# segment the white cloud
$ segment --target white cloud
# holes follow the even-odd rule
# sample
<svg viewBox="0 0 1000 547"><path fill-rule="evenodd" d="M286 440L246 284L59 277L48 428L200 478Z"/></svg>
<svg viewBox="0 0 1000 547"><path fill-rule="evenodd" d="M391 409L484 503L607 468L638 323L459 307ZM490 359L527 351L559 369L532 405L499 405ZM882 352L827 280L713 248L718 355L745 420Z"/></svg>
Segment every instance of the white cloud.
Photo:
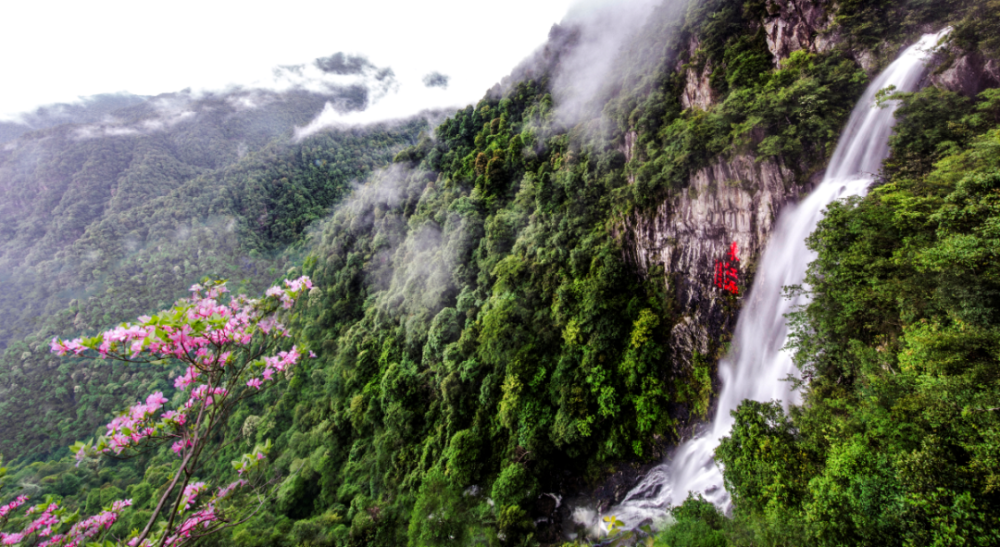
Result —
<svg viewBox="0 0 1000 547"><path fill-rule="evenodd" d="M0 70L6 83L0 91L0 115L27 111L43 104L74 101L77 97L124 90L146 96L185 89L221 91L229 86L281 80L290 86L310 78L312 60L340 51L361 53L379 67L392 67L400 86L399 97L414 96L421 88L433 93L412 99L410 111L472 102L545 40L550 26L564 17L571 0L507 0L499 10L494 3L459 0L432 0L421 2L386 0L316 2L312 0L291 0L264 8L236 1L179 0L163 5L121 0L12 2L4 10L8 24L0 37ZM422 77L434 70L451 77L447 90L423 88ZM295 71L273 74L272 67L304 65L301 81ZM391 101L391 93L384 100L387 112L404 111L404 106Z"/></svg>

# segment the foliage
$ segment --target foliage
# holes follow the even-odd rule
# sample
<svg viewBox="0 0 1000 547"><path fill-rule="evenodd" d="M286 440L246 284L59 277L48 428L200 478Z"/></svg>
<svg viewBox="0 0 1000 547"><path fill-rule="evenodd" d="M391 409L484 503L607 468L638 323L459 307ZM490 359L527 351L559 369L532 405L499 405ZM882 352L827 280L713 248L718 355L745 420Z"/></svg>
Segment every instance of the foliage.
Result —
<svg viewBox="0 0 1000 547"><path fill-rule="evenodd" d="M732 526L723 514L714 506L700 497L689 496L682 504L673 508L670 513L674 522L655 537L653 547L726 547L729 543L727 533L731 530Z"/></svg>
<svg viewBox="0 0 1000 547"><path fill-rule="evenodd" d="M525 70L426 134L426 122L333 132L295 143L267 132L239 157L232 138L242 133L222 122L136 138L73 140L65 127L43 134L61 147L38 160L28 146L0 152L0 170L15 189L9 207L25 205L43 177L52 178L23 222L0 229L0 266L11 282L0 304L5 311L0 443L22 456L5 482L34 497L58 494L66 511L93 514L123 497L134 504L110 530L117 537L158 533L161 500L182 501L185 488L169 487L174 478L206 486L258 461L244 450L268 448L270 498L251 498L242 487L226 502L244 525L202 539L202 544L252 546L523 545L560 540L538 509L570 476L598 479L619 463L656 457L683 419L707 415L711 401L713 356L694 355L692 368L675 366L667 342L678 318L674 293L666 291L661 267L642 277L630 261L621 226L633 215L684 189L696 170L737 153L788 167L803 181L822 166L867 78L850 49L795 53L775 65L763 26L775 3L717 0L657 8L587 108L594 116L567 127L550 94L569 31L554 30L543 66ZM973 100L933 89L892 98L904 102L884 185L865 200L835 205L811 243L820 255L809 278L815 302L797 317L799 360L810 383L807 406L787 417L776 404L748 403L738 409L733 433L718 450L736 507L733 520L695 497L673 510L674 524L659 534L612 529L611 542L671 545L776 544L929 544L947 537L987 543L996 527L995 332L997 290L990 267L1000 98L992 91ZM203 453L186 444L195 434L162 418L192 401L194 373L153 364L93 367L41 357L52 332L82 332L78 345L57 345L68 351L104 342L85 336L121 317L165 306L193 275L232 276L249 292L277 278L309 275L318 285L293 289L302 302L284 317L291 344L316 352L287 375L253 356L264 349L251 339L250 356L199 378L236 403L203 425L219 450ZM973 25L965 2L913 2L912 16L896 21L897 2L838 2L837 22L854 45L901 39L929 22L954 21L962 44L989 44L991 29ZM118 417L100 450L147 448L130 461L87 458L79 469L59 444L80 440L134 390L157 394L136 416ZM716 100L707 110L680 108L687 69L707 72ZM174 442L182 459L197 452L200 469L189 474L170 448ZM156 435L132 440L137 420ZM256 391L284 381L287 388Z"/></svg>
<svg viewBox="0 0 1000 547"><path fill-rule="evenodd" d="M746 402L737 412L733 434L717 450L738 516L750 522L759 541L769 542L798 530L806 544L917 545L962 541L971 544L996 544L999 506L996 459L998 421L993 402L997 399L996 324L1000 302L992 260L997 216L996 191L1000 186L1000 131L991 117L973 117L973 113L993 110L995 91L986 92L973 103L944 91L928 90L904 96L885 184L873 189L867 197L834 203L808 243L819 254L807 277L813 302L794 316L796 359L808 381L805 406L786 418L777 406Z"/></svg>
<svg viewBox="0 0 1000 547"><path fill-rule="evenodd" d="M111 411L137 390L169 389L164 379L143 369L127 371L118 367L78 367L46 355L47 340L56 334L91 333L114 324L118 318L139 315L166 307L205 274L231 279L234 290L259 293L298 259L299 251L276 252L290 244L301 243L307 227L349 192L355 180L389 161L397 148L413 142L426 123L422 119L397 125L322 133L296 143L283 133L295 123L305 124L314 113L315 101L287 99L255 111L231 112L219 104L188 104L198 114L167 129L142 134L82 139L79 126L61 126L23 137L13 148L0 151L0 179L4 188L0 216L19 219L0 228L0 274L5 286L0 293L0 346L0 411L6 418L0 426L0 449L30 460L59 450L110 417ZM177 143L188 143L211 158L208 166ZM116 112L119 117L136 116L136 123L157 119L154 111L141 116L130 112Z"/></svg>
<svg viewBox="0 0 1000 547"><path fill-rule="evenodd" d="M286 282L287 288L271 287L263 300L253 300L241 295L224 304L218 300L226 291L225 282L208 280L191 288L193 296L153 316L142 316L137 324L125 324L93 337L64 341L54 338L50 349L60 356L70 353L136 363L147 363L185 369L176 379L175 410L163 410L170 401L158 391L119 415L107 427L107 435L85 444L79 441L73 448L78 464L90 457L104 455L127 457L168 445L180 460L175 470L163 475L164 484L151 483L162 492L158 498L144 495L136 506L152 508L135 516L148 518L144 528L132 531L128 546L184 545L242 522L246 517L226 507L241 489L262 489L260 466L270 450L270 441L231 463L241 478L222 488L202 503L198 511L190 512L196 500L209 488L205 482L195 480L202 472L201 460L216 445L229 444L222 432L230 416L241 403L275 382L275 373L289 373L299 358L296 348L265 357L288 332L277 320L276 310L291 308L298 297L313 286L308 277ZM133 500L117 501L98 515L77 522L79 510L71 515L51 498L26 512L26 516L38 513L20 532L2 535L4 545L19 544L38 534L44 546L75 545L98 534L110 532L124 509L133 505ZM28 500L22 495L0 509L5 526L11 511Z"/></svg>
<svg viewBox="0 0 1000 547"><path fill-rule="evenodd" d="M815 164L823 162L832 153L842 126L866 82L865 74L851 61L838 52L819 55L796 50L777 70L761 72L763 56L748 49L743 36L738 35L730 40L725 52L728 97L706 111L694 109L665 121L657 135L663 147L647 146L648 159L636 172L636 183L632 188L637 203L645 207L658 202L666 190L683 188L693 172L721 154L752 153L759 161L768 158L778 159L799 170L804 177Z"/></svg>

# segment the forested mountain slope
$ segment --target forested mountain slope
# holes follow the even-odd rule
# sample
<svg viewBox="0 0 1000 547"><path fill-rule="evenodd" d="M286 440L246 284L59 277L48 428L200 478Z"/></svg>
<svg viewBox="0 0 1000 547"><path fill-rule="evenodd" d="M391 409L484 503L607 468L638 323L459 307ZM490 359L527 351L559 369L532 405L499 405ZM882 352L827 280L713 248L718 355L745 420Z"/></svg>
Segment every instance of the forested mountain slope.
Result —
<svg viewBox="0 0 1000 547"><path fill-rule="evenodd" d="M0 143L6 143L15 140L22 135L33 131L70 123L82 124L99 122L108 117L112 112L144 102L150 98L124 93L106 94L83 98L78 103L70 104L58 104L39 107L35 111L21 115L14 119L0 121Z"/></svg>
<svg viewBox="0 0 1000 547"><path fill-rule="evenodd" d="M81 123L63 124L23 134L0 149L0 277L5 287L0 293L0 343L6 348L0 360L1 451L28 456L59 448L94 427L134 389L157 381L143 373L111 377L109 371L62 367L46 353L51 336L87 332L169 305L206 274L230 279L233 288L257 292L286 270L296 253L286 248L300 241L309 223L328 214L328 208L430 127L424 118L359 128L334 129L297 141L292 130L308 124L330 102L347 111L362 110L391 76L362 59L337 55L323 59L330 70L375 72L373 87L362 78L356 85L326 88L323 92L239 90L215 94L171 93L107 112L72 112ZM40 126L47 118L37 113L27 119Z"/></svg>
<svg viewBox="0 0 1000 547"><path fill-rule="evenodd" d="M906 97L882 186L861 202L838 205L811 242L821 255L813 267L814 303L798 317L798 356L807 379L806 406L785 418L776 405L746 404L719 455L734 502L732 519L692 499L674 514L679 523L655 539L665 545L794 544L933 545L959 537L968 544L996 544L996 373L991 240L996 103L999 3L969 0L848 2L715 0L695 3L668 2L651 9L600 80L582 96L570 75L609 15L600 11L554 28L547 44L476 104L456 113L413 143L315 225L290 276L309 275L316 284L290 320L294 343L316 352L276 389L233 413L227 427L236 444L223 446L199 478L222 479L241 452L259 442L273 441L274 497L250 522L206 541L221 545L523 545L563 542L573 526L565 498L615 471L653 460L711 405L715 371L777 211L807 190L821 172L852 107L871 76L925 31L955 27L930 79L938 85ZM10 479L89 511L123 495L133 496L135 516L114 526L120 535L143 522L165 473L178 464L167 449L145 459L72 470L69 462L23 465ZM202 198L204 218L234 210L233 237L266 251L293 240L308 219L285 187L269 195L293 214L271 228L240 195L219 199L192 181L165 193L173 199ZM737 293L716 286L713 272L735 241L741 264ZM110 374L110 368L63 362L64 374ZM144 230L162 209L143 203L134 230ZM337 154L344 142L365 142L358 141L318 142L314 154ZM25 361L45 347L10 345ZM66 419L68 405L54 409L46 424ZM60 440L90 433L67 427ZM143 395L159 380L144 375Z"/></svg>

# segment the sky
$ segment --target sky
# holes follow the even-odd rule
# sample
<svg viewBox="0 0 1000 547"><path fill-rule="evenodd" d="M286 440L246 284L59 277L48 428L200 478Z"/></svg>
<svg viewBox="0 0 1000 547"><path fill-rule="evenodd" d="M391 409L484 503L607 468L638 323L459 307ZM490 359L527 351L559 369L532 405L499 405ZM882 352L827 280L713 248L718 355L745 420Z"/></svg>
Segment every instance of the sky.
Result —
<svg viewBox="0 0 1000 547"><path fill-rule="evenodd" d="M269 3L199 0L173 0L169 2L137 2L133 0L55 1L37 0L30 2L11 2L4 8L6 25L0 36L0 74L5 75L0 90L0 119L8 119L42 105L74 101L79 97L119 91L148 96L185 89L217 91L232 85L269 85L275 67L308 63L340 51L363 55L379 67L391 67L400 85L396 94L382 99L367 116L387 117L408 115L420 108L459 106L477 101L495 83L544 42L551 27L565 16L573 0L506 0L500 3L475 0L425 0L421 2L390 0L287 0ZM449 76L448 88L426 88L421 80L433 71Z"/></svg>

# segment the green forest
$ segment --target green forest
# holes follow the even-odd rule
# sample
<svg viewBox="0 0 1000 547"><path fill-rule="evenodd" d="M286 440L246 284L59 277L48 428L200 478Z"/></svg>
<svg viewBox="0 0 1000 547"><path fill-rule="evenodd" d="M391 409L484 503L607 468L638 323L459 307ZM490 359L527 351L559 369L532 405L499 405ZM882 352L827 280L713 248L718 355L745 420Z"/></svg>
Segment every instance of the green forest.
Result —
<svg viewBox="0 0 1000 547"><path fill-rule="evenodd" d="M560 116L557 71L586 35L571 25L554 27L544 48L478 102L432 124L425 118L326 131L297 142L290 130L309 122L326 99L301 94L254 118L218 114L148 134L78 138L82 124L63 124L19 135L0 151L1 216L18 219L0 227L0 454L0 533L16 534L44 517L67 539L104 514L108 525L85 545L186 544L253 547L626 545L685 546L1000 545L1000 276L991 265L1000 253L1000 79L988 71L1000 58L1000 0L711 0L659 5L621 53L580 120ZM905 46L948 25L948 50L930 70L936 76L970 58L984 68L981 89L963 93L932 83L911 94L886 89L882 99L899 101L889 156L867 196L834 202L807 243L818 254L802 287L812 300L789 317L803 403L784 412L778 402L744 402L716 453L733 504L726 512L693 495L655 528L621 529L611 514L602 537L579 534L557 502L659 461L711 413L719 387L716 363L730 339L712 340L718 351L680 367L667 342L682 316L672 271L638 268L622 235L634 217L653 214L665 200L691 197L692 175L713 162L739 155L782 162L803 192L830 158L847 118L870 81ZM823 10L825 44L775 58L768 24L801 7ZM212 415L192 426L167 417L142 435L162 407L182 409L185 402ZM218 353L167 353L156 345L183 331ZM683 105L690 75L704 73L713 99L707 107ZM129 415L136 451L118 451L107 424ZM240 305L246 338L217 342ZM184 530L178 518L213 510L214 525ZM2 536L6 545L45 545L45 535ZM227 312L188 292L224 302L221 279L235 296ZM104 330L140 345L100 347ZM150 113L137 102L115 111L140 121ZM215 400L190 388L198 369ZM743 297L726 296L728 309L737 314Z"/></svg>

